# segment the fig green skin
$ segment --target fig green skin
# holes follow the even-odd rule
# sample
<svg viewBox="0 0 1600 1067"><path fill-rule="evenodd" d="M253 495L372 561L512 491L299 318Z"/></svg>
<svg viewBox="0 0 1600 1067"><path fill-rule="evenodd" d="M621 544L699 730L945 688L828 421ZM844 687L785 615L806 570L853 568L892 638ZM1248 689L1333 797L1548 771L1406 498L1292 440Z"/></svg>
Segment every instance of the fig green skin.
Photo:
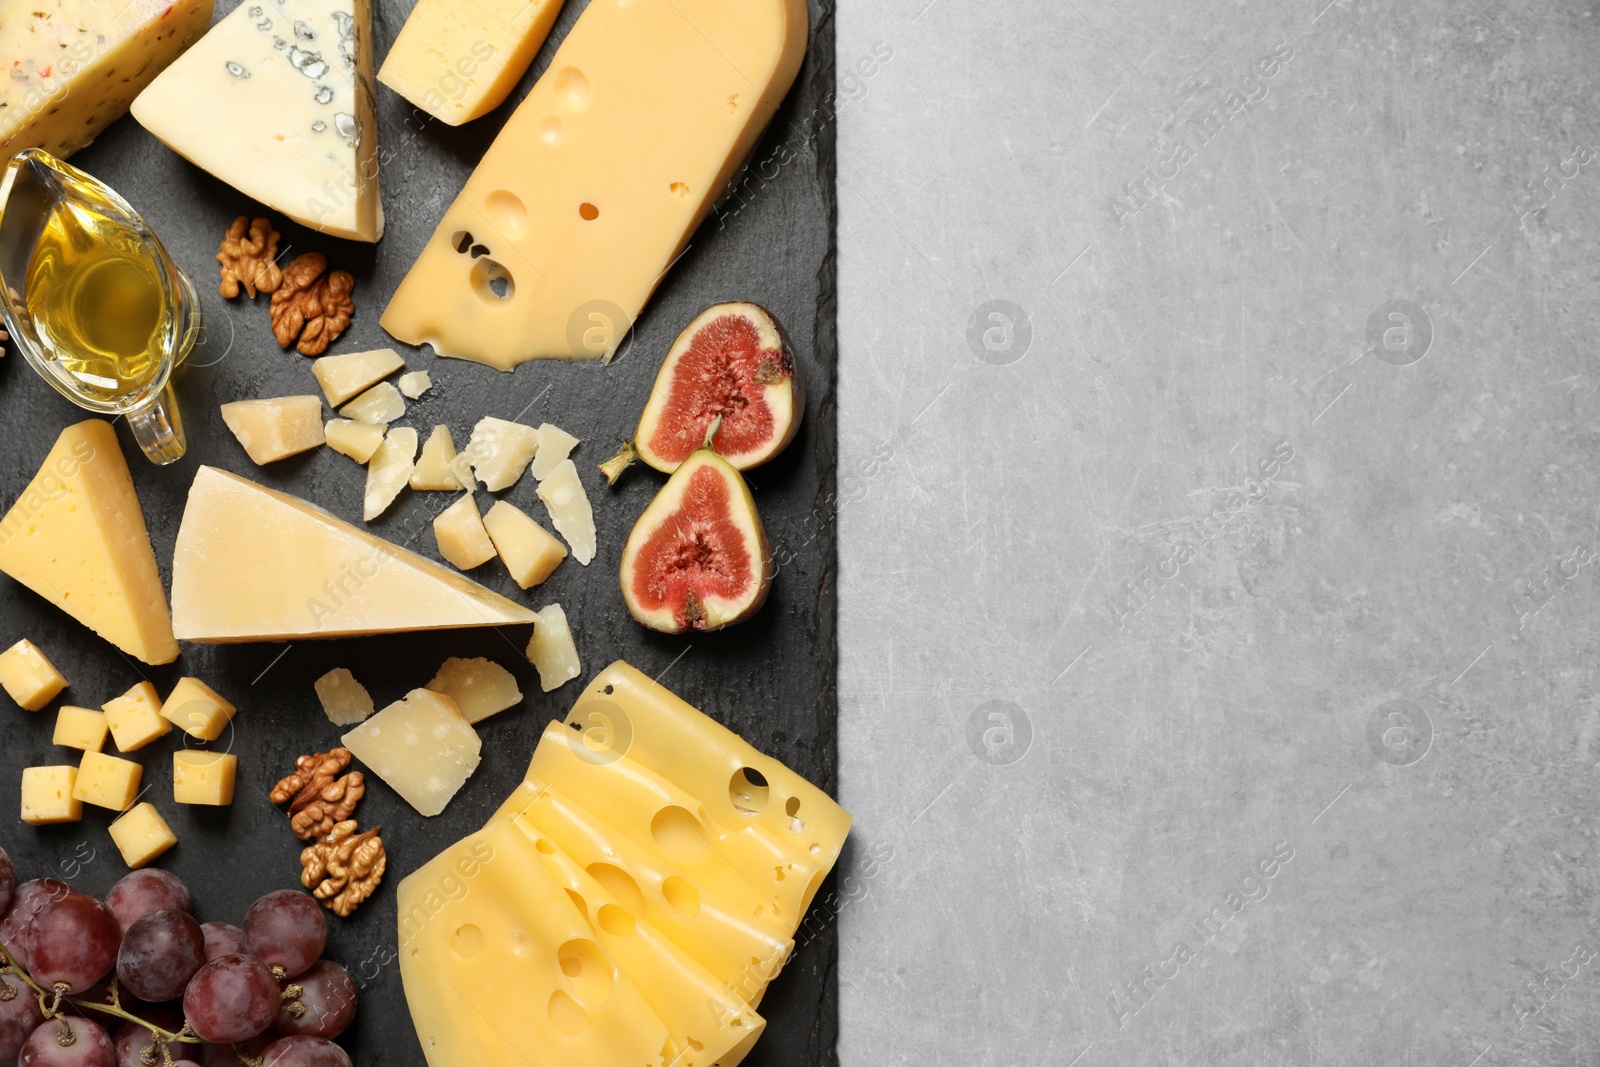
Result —
<svg viewBox="0 0 1600 1067"><path fill-rule="evenodd" d="M619 569L619 580L624 601L631 615L643 626L662 633L712 632L746 621L764 606L776 574L776 563L755 502L748 485L738 470L713 450L705 448L696 452L680 466L638 520L625 545ZM702 460L728 482L733 490L733 507L747 510L755 531L755 544L751 546L753 556L761 561L760 572L750 575L758 584L755 594L744 609L714 626L689 627L678 625L679 612L673 611L671 624L664 624L636 601L632 589L631 572L642 565L637 559L637 542L641 536L643 523L650 518L657 502L671 493L681 493L680 486L698 466L695 460Z"/></svg>
<svg viewBox="0 0 1600 1067"><path fill-rule="evenodd" d="M737 463L730 461L730 465L741 471L751 470L770 462L782 453L796 437L805 412L805 389L787 330L772 312L763 306L748 300L714 305L697 314L694 321L675 339L654 381L632 440L635 455L647 465L666 474L675 473L679 466L656 454L650 447L647 437L651 415L664 406L671 393L677 362L672 357L689 337L695 323L709 311L719 308L753 308L768 320L776 330L785 362L790 370L789 385L792 396L792 416L783 434L764 455L752 461L743 458Z"/></svg>

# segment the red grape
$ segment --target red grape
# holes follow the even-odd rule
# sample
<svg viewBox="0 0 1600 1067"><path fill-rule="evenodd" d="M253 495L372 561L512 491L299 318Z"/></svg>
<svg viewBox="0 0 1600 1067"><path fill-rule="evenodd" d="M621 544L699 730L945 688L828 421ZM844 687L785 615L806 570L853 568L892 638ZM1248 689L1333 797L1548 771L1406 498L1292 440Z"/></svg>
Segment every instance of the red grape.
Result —
<svg viewBox="0 0 1600 1067"><path fill-rule="evenodd" d="M262 1067L353 1067L350 1057L340 1046L326 1039L308 1036L288 1036L280 1039L268 1047L262 1055Z"/></svg>
<svg viewBox="0 0 1600 1067"><path fill-rule="evenodd" d="M244 954L244 935L242 929L231 924L216 922L201 924L207 962L224 955Z"/></svg>
<svg viewBox="0 0 1600 1067"><path fill-rule="evenodd" d="M34 921L47 904L72 892L68 884L55 879L45 878L30 881L16 887L9 910L0 921L0 940L18 963L26 968L28 961L28 932Z"/></svg>
<svg viewBox="0 0 1600 1067"><path fill-rule="evenodd" d="M206 963L191 980L183 996L185 1018L196 1034L208 1043L242 1041L262 1033L274 1021L280 1000L280 990L276 979L267 964L252 956L228 955Z"/></svg>
<svg viewBox="0 0 1600 1067"><path fill-rule="evenodd" d="M45 1019L38 1005L37 994L17 977L0 975L0 996L10 989L13 995L8 999L0 999L0 1065L7 1067L14 1065L21 1048L29 1036Z"/></svg>
<svg viewBox="0 0 1600 1067"><path fill-rule="evenodd" d="M5 850L0 847L0 915L4 915L8 909L15 889L15 873L13 864Z"/></svg>
<svg viewBox="0 0 1600 1067"><path fill-rule="evenodd" d="M45 1022L35 1029L24 1044L18 1058L19 1067L118 1067L117 1050L111 1039L98 1023L80 1017L62 1016Z"/></svg>
<svg viewBox="0 0 1600 1067"><path fill-rule="evenodd" d="M123 1022L116 1032L114 1042L117 1053L119 1067L158 1067L163 1061L156 1041L156 1036L147 1028L132 1022ZM174 1053L179 1054L186 1046L179 1044L173 1044Z"/></svg>
<svg viewBox="0 0 1600 1067"><path fill-rule="evenodd" d="M303 1035L331 1039L343 1032L354 1018L357 1005L357 988L347 971L341 966L328 960L320 960L290 982L301 989L298 999L283 1002L274 1025L280 1033L287 1036Z"/></svg>
<svg viewBox="0 0 1600 1067"><path fill-rule="evenodd" d="M169 1001L179 998L195 974L206 962L204 936L198 923L189 915L181 911L164 910L154 912L137 920L125 930L117 958L116 971L120 985L140 999L151 1002Z"/></svg>
<svg viewBox="0 0 1600 1067"><path fill-rule="evenodd" d="M72 992L83 992L109 974L116 964L120 933L116 917L105 905L84 894L72 891L60 898L46 904L29 927L25 938L30 971L37 982L48 989L62 983Z"/></svg>
<svg viewBox="0 0 1600 1067"><path fill-rule="evenodd" d="M310 894L291 890L281 890L266 895L256 901L247 912L243 926L247 954L255 956L272 967L282 967L285 977L294 978L311 966L321 955L327 939L327 922L322 908Z"/></svg>
<svg viewBox="0 0 1600 1067"><path fill-rule="evenodd" d="M202 1067L242 1067L242 1062L235 1054L234 1044L209 1043L198 1046L199 1052L197 1058ZM262 1034L246 1041L237 1043L250 1058L258 1059L266 1048L278 1039L278 1035L270 1028Z"/></svg>
<svg viewBox="0 0 1600 1067"><path fill-rule="evenodd" d="M117 918L122 930L126 931L134 922L146 915L159 910L174 910L192 914L192 898L189 890L177 876L160 869L149 868L133 871L115 884L105 897L105 903Z"/></svg>

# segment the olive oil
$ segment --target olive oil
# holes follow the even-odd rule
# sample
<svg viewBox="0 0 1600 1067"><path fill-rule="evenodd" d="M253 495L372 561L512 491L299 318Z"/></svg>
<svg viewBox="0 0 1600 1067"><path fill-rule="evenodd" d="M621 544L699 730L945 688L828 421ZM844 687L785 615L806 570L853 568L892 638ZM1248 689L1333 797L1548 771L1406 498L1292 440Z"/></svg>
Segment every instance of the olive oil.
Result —
<svg viewBox="0 0 1600 1067"><path fill-rule="evenodd" d="M161 332L164 296L157 262L143 237L125 225L113 204L100 205L89 197L55 204L42 228L28 268L24 301L43 352L90 394L109 401L145 389L160 371L164 352Z"/></svg>

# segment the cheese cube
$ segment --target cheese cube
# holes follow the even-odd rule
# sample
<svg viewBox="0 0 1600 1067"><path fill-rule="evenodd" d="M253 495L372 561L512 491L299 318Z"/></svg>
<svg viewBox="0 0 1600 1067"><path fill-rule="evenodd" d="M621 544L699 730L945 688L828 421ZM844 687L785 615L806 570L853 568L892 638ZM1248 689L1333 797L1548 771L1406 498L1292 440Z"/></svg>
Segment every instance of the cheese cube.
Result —
<svg viewBox="0 0 1600 1067"><path fill-rule="evenodd" d="M181 750L173 753L174 799L176 803L192 805L227 806L233 803L238 761L236 755L198 750Z"/></svg>
<svg viewBox="0 0 1600 1067"><path fill-rule="evenodd" d="M484 517L484 525L492 542L514 581L523 589L529 589L544 582L567 555L566 547L528 515L508 502L502 500L495 503Z"/></svg>
<svg viewBox="0 0 1600 1067"><path fill-rule="evenodd" d="M73 795L76 800L117 811L126 811L138 795L143 769L140 764L98 752L85 752L79 767L73 787Z"/></svg>
<svg viewBox="0 0 1600 1067"><path fill-rule="evenodd" d="M335 450L353 459L360 464L366 464L382 444L387 428L385 424L364 423L345 419L335 419L328 422L324 428L327 444Z"/></svg>
<svg viewBox="0 0 1600 1067"><path fill-rule="evenodd" d="M88 752L99 752L103 747L108 731L107 717L100 711L70 706L64 706L59 709L53 735L53 743L58 746L73 748Z"/></svg>
<svg viewBox="0 0 1600 1067"><path fill-rule="evenodd" d="M132 869L142 868L174 846L178 839L151 802L143 802L116 820L109 827L110 834L125 862Z"/></svg>
<svg viewBox="0 0 1600 1067"><path fill-rule="evenodd" d="M392 348L372 351L322 357L313 362L312 371L330 405L337 407L380 382L390 374L404 366L404 360Z"/></svg>
<svg viewBox="0 0 1600 1067"><path fill-rule="evenodd" d="M67 687L66 679L31 641L23 639L0 654L0 685L23 710L39 711Z"/></svg>
<svg viewBox="0 0 1600 1067"><path fill-rule="evenodd" d="M552 604L539 611L534 632L527 649L527 657L540 673L542 691L550 692L581 674L581 663L565 613L560 604Z"/></svg>
<svg viewBox="0 0 1600 1067"><path fill-rule="evenodd" d="M433 524L439 550L442 556L461 570L472 570L495 556L495 548L487 533L473 495L468 493L436 517Z"/></svg>
<svg viewBox="0 0 1600 1067"><path fill-rule="evenodd" d="M170 732L173 724L161 715L162 703L154 686L148 681L137 684L127 692L102 706L113 739L118 749L125 753L135 751Z"/></svg>
<svg viewBox="0 0 1600 1067"><path fill-rule="evenodd" d="M415 400L421 397L432 388L431 377L427 371L414 371L401 376L398 382L399 391L408 399Z"/></svg>
<svg viewBox="0 0 1600 1067"><path fill-rule="evenodd" d="M537 429L537 439L538 449L531 470L536 480L542 481L553 473L558 465L570 456L572 452L580 443L577 438L558 427L546 422Z"/></svg>
<svg viewBox="0 0 1600 1067"><path fill-rule="evenodd" d="M596 529L591 505L572 460L568 459L559 463L547 478L539 482L538 495L545 505L557 530L572 548L573 556L580 564L587 566L594 557L596 549Z"/></svg>
<svg viewBox="0 0 1600 1067"><path fill-rule="evenodd" d="M223 404L220 410L224 422L254 463L264 465L307 451L325 443L321 401L318 397L306 395L240 401Z"/></svg>
<svg viewBox="0 0 1600 1067"><path fill-rule="evenodd" d="M407 486L417 452L417 434L415 429L398 427L389 431L369 463L363 510L364 520L370 522L383 514Z"/></svg>
<svg viewBox="0 0 1600 1067"><path fill-rule="evenodd" d="M486 114L505 100L532 62L561 9L563 0L419 0L390 48L377 79L421 109L453 127Z"/></svg>
<svg viewBox="0 0 1600 1067"><path fill-rule="evenodd" d="M350 726L364 721L374 713L375 705L369 693L354 677L348 669L339 668L329 672L316 680L314 688L326 716L335 726Z"/></svg>
<svg viewBox="0 0 1600 1067"><path fill-rule="evenodd" d="M409 480L410 488L417 490L459 490L466 487L452 470L458 456L448 426L438 425L424 444L419 458Z"/></svg>
<svg viewBox="0 0 1600 1067"><path fill-rule="evenodd" d="M485 658L468 659L453 657L446 660L425 689L452 698L468 722L476 724L521 702L523 697L515 677L503 667Z"/></svg>
<svg viewBox="0 0 1600 1067"><path fill-rule="evenodd" d="M465 453L469 459L476 477L491 492L503 491L515 483L534 458L538 447L537 432L533 427L492 417L485 417L476 424Z"/></svg>
<svg viewBox="0 0 1600 1067"><path fill-rule="evenodd" d="M342 745L424 816L439 815L476 769L481 759L481 740L451 698L419 689L393 704L343 736Z"/></svg>
<svg viewBox="0 0 1600 1067"><path fill-rule="evenodd" d="M383 381L339 409L339 415L365 423L391 423L405 415L406 403L394 385Z"/></svg>
<svg viewBox="0 0 1600 1067"><path fill-rule="evenodd" d="M220 737L238 710L233 705L195 677L185 677L180 680L162 706L161 715L196 739L213 742Z"/></svg>
<svg viewBox="0 0 1600 1067"><path fill-rule="evenodd" d="M75 797L75 790L78 768L67 766L30 767L23 771L21 783L21 821L33 827L80 821L82 816L82 802Z"/></svg>

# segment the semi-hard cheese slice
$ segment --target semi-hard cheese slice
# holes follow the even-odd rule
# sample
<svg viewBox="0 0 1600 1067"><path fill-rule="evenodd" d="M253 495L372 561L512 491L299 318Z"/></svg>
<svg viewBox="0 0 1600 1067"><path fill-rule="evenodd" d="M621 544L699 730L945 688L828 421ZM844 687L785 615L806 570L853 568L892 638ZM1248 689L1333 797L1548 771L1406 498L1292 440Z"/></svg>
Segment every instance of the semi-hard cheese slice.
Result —
<svg viewBox="0 0 1600 1067"><path fill-rule="evenodd" d="M202 466L195 477L178 535L173 568L174 627L181 638L204 643L271 641L526 623L534 621L534 613L437 564L349 524L308 503L215 468Z"/></svg>
<svg viewBox="0 0 1600 1067"><path fill-rule="evenodd" d="M562 0L418 0L385 59L377 78L416 106L449 125L458 125L486 114L501 103L521 79L548 34L563 5Z"/></svg>
<svg viewBox="0 0 1600 1067"><path fill-rule="evenodd" d="M0 160L35 146L63 159L91 142L111 122L125 113L133 99L156 75L204 34L210 25L214 0L31 0L0 5L0 53L8 67L0 82Z"/></svg>
<svg viewBox="0 0 1600 1067"><path fill-rule="evenodd" d="M89 420L64 429L36 476L0 522L0 569L130 655L148 664L170 664L179 654L168 604L132 478L110 422Z"/></svg>
<svg viewBox="0 0 1600 1067"><path fill-rule="evenodd" d="M603 1067L709 1067L715 1061L695 1052L677 1060L671 1033L631 978L599 945L588 919L514 823L505 819L451 847L403 881L398 890L400 972L419 1040L430 1067Z"/></svg>
<svg viewBox="0 0 1600 1067"><path fill-rule="evenodd" d="M578 20L536 85L508 121L390 302L381 321L388 333L412 345L431 344L439 355L471 359L505 370L535 358L594 359L613 355L651 294L755 143L800 69L809 23L804 0L594 0Z"/></svg>
<svg viewBox="0 0 1600 1067"><path fill-rule="evenodd" d="M379 187L369 0L244 0L139 94L130 108L136 120L175 151L247 195L309 227L334 236L374 242L382 236L383 218Z"/></svg>

